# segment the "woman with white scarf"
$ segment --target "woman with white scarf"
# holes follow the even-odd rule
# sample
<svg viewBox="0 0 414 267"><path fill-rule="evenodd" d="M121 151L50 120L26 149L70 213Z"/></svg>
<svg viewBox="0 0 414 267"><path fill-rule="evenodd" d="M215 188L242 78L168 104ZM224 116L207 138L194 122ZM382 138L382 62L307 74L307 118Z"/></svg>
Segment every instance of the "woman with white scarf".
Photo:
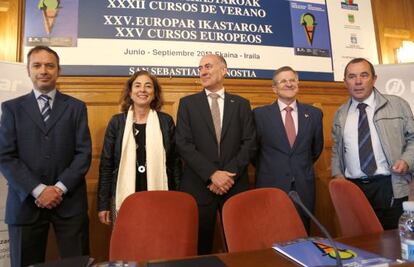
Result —
<svg viewBox="0 0 414 267"><path fill-rule="evenodd" d="M100 222L109 225L114 219L124 199L132 193L147 190L177 190L181 170L180 161L176 154L174 137L175 125L171 116L160 111L162 105L161 88L157 78L146 71L138 71L129 78L126 84L121 97L121 109L122 113L114 115L110 121L106 130L101 156L99 171L98 198L98 215Z"/></svg>

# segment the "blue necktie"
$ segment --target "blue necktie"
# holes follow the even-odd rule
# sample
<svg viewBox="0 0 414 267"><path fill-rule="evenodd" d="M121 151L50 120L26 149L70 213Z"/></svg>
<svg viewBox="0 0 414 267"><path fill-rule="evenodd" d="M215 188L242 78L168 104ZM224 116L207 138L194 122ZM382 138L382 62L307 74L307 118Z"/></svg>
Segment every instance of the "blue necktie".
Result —
<svg viewBox="0 0 414 267"><path fill-rule="evenodd" d="M358 132L359 155L361 170L368 176L372 176L375 172L377 168L375 157L373 151L369 125L367 116L366 111L367 104L363 103L359 103L357 107L359 109Z"/></svg>
<svg viewBox="0 0 414 267"><path fill-rule="evenodd" d="M39 100L40 98L44 103L43 107L41 111L41 114L44 122L46 123L49 118L51 113L51 109L49 101L51 98L47 95L43 94L39 96Z"/></svg>

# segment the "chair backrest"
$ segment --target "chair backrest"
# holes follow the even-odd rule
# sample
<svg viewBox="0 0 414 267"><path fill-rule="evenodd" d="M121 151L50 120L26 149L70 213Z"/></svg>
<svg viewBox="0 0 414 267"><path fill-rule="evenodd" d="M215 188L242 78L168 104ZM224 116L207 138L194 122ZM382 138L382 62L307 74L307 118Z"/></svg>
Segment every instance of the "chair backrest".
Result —
<svg viewBox="0 0 414 267"><path fill-rule="evenodd" d="M109 259L112 261L118 260L131 261L144 261L156 259L166 259L197 255L198 219L198 211L196 203L193 197L186 193L174 191L144 191L135 193L126 198L122 204L115 223L113 229L110 242L110 252Z"/></svg>
<svg viewBox="0 0 414 267"><path fill-rule="evenodd" d="M344 179L332 179L329 184L329 192L338 217L342 235L345 236L356 236L364 234L383 232L383 228L380 222L365 195L359 187L352 182Z"/></svg>
<svg viewBox="0 0 414 267"><path fill-rule="evenodd" d="M279 189L273 188L262 188L250 190L236 195L225 202L222 213L223 215L223 225L229 252L233 252L269 248L275 243L287 241L307 236L305 228L293 203L285 192Z"/></svg>

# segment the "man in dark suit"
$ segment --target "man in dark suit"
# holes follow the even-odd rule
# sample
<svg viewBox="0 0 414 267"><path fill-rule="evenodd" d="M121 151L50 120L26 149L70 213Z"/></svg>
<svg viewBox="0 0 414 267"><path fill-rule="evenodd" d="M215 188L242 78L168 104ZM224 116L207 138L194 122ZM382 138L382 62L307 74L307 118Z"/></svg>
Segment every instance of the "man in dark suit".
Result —
<svg viewBox="0 0 414 267"><path fill-rule="evenodd" d="M226 60L220 56L211 54L203 57L199 65L200 78L203 88L201 92L182 98L180 102L177 117L176 139L178 151L184 162L184 168L179 190L192 194L198 203L199 213L199 243L198 248L199 254L206 254L211 253L214 229L217 210L221 210L223 204L230 196L248 189L248 179L247 168L255 147L255 133L249 101L239 96L231 94L225 92L223 84L227 69Z"/></svg>
<svg viewBox="0 0 414 267"><path fill-rule="evenodd" d="M272 104L257 108L253 111L256 126L258 145L258 155L256 165L256 187L277 187L286 192L296 190L304 203L311 212L314 208L315 188L313 165L323 150L323 139L322 114L321 110L312 106L300 103L295 99L299 90L298 83L298 74L291 67L285 66L276 70L273 76L273 90L279 99ZM310 224L309 219L299 207L298 211L308 231Z"/></svg>
<svg viewBox="0 0 414 267"><path fill-rule="evenodd" d="M56 83L60 70L58 53L47 47L38 46L29 51L27 61L28 73L33 83L33 91L26 95L2 103L2 111L0 133L0 170L8 182L8 193L5 220L9 228L11 263L13 267L25 266L44 261L49 225L53 224L61 258L89 254L87 199L85 176L91 162L91 142L87 119L87 111L84 103L56 90Z"/></svg>

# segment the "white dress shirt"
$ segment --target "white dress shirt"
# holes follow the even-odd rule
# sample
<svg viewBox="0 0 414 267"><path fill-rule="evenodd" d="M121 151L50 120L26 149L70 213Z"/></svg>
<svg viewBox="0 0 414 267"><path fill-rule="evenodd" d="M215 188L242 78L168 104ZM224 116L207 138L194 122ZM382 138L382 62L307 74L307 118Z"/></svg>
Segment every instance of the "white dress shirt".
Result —
<svg viewBox="0 0 414 267"><path fill-rule="evenodd" d="M353 99L350 105L345 125L343 138L344 144L345 172L345 176L348 178L360 178L368 176L361 170L359 156L358 131L359 110L358 110L357 106L360 102ZM377 166L377 169L374 175L390 175L390 170L384 153L381 144L377 131L373 122L373 118L376 105L375 102L375 95L373 92L363 103L367 104L366 110L370 131L373 150Z"/></svg>
<svg viewBox="0 0 414 267"><path fill-rule="evenodd" d="M39 99L40 95L44 94L35 89L33 91L36 99L38 103L39 107L39 109L41 112L43 108L45 104L45 102L44 101ZM53 107L53 105L56 93L56 89L55 89L44 95L48 95L50 98L49 103L51 110Z"/></svg>
<svg viewBox="0 0 414 267"><path fill-rule="evenodd" d="M223 125L223 121L224 105L225 90L224 88L219 90L215 92L213 92L219 95L218 99L217 97L220 113L220 117L221 125ZM205 90L209 104L211 110L212 98L207 96L211 93L214 93L207 89L205 89Z"/></svg>
<svg viewBox="0 0 414 267"><path fill-rule="evenodd" d="M289 106L293 109L291 112L292 117L294 122L296 135L297 135L298 131L298 111L297 104L296 100L289 105L287 105L281 101L278 100L277 102L280 109L283 124L285 124L286 110L284 109L288 106Z"/></svg>

